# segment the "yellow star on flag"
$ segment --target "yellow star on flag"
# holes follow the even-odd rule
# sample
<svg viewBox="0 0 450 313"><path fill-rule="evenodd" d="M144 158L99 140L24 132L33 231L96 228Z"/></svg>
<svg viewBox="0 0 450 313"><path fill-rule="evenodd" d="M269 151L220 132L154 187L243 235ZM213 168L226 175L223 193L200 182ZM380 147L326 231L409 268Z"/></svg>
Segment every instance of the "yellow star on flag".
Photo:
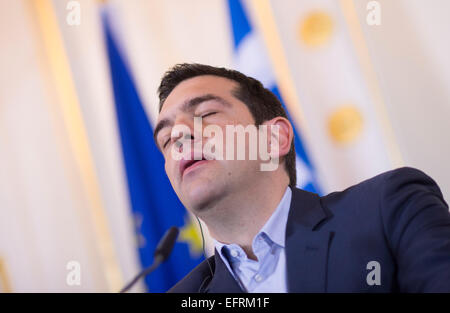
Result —
<svg viewBox="0 0 450 313"><path fill-rule="evenodd" d="M180 241L188 243L190 254L193 257L197 257L202 254L203 249L202 248L202 241L200 233L196 225L191 218L187 217L185 220L185 225L181 228L180 233Z"/></svg>

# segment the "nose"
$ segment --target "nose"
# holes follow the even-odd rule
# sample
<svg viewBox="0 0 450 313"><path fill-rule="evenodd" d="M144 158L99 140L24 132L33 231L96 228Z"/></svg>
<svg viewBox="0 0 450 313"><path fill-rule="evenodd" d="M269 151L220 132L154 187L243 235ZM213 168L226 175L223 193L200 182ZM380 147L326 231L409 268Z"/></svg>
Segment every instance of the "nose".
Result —
<svg viewBox="0 0 450 313"><path fill-rule="evenodd" d="M178 131L176 135L176 138L174 138L176 147L180 153L183 151L183 147L187 144L191 145L197 136L195 133L195 130L193 121L187 117L181 117L175 121L174 130L178 125Z"/></svg>
<svg viewBox="0 0 450 313"><path fill-rule="evenodd" d="M187 144L192 144L190 143L194 140L194 136L188 133L186 133L179 136L179 137L175 142L176 147L178 150L178 152L182 152L183 151L183 147Z"/></svg>

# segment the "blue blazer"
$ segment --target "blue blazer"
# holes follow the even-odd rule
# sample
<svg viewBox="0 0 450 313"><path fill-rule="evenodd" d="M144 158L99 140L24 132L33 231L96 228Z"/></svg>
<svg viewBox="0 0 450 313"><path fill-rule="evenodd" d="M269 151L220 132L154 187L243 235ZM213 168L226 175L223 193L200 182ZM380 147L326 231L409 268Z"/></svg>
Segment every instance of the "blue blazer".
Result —
<svg viewBox="0 0 450 313"><path fill-rule="evenodd" d="M449 209L438 186L433 179L417 169L405 167L384 173L339 192L334 192L324 197L299 189L293 188L291 205L286 230L286 255L288 292L450 292L450 216ZM168 291L180 293L204 292L219 293L237 293L243 291L232 276L216 251L215 255L204 261ZM211 264L213 275L206 261Z"/></svg>

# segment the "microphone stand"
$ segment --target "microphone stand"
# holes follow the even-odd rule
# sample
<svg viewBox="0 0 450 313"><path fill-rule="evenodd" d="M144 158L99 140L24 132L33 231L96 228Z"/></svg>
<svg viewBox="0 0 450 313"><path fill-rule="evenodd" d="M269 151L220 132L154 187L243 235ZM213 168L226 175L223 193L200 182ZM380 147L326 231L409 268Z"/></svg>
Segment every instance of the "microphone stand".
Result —
<svg viewBox="0 0 450 313"><path fill-rule="evenodd" d="M124 287L119 293L123 293L127 292L130 288L134 286L138 280L148 275L152 272L159 267L160 264L166 261L172 251L173 247L175 243L179 232L178 228L173 226L168 230L158 244L154 254L154 260L151 266L148 267L135 276L133 280Z"/></svg>

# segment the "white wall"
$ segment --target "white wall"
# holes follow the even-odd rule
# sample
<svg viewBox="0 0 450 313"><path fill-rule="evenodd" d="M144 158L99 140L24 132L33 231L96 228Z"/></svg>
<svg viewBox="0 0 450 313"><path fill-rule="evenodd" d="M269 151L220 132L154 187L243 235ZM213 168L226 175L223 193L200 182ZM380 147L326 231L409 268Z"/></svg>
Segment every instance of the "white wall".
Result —
<svg viewBox="0 0 450 313"><path fill-rule="evenodd" d="M0 254L6 265L6 274L9 278L12 291L18 292L41 291L109 291L96 245L96 240L86 197L82 190L80 181L57 106L55 102L54 92L49 84L49 75L42 46L38 39L37 29L28 1L1 1L0 6L0 40L2 47L0 54L0 205ZM81 264L82 285L74 287L66 285L66 263L74 259Z"/></svg>
<svg viewBox="0 0 450 313"><path fill-rule="evenodd" d="M377 74L400 149L406 165L413 166L423 170L438 182L446 200L450 197L450 128L450 60L450 42L448 38L450 30L450 21L448 17L450 10L450 2L445 0L434 0L430 1L412 0L390 1L379 1L382 12L381 26L368 26L365 22L366 10L364 1L355 1L357 10Z"/></svg>

